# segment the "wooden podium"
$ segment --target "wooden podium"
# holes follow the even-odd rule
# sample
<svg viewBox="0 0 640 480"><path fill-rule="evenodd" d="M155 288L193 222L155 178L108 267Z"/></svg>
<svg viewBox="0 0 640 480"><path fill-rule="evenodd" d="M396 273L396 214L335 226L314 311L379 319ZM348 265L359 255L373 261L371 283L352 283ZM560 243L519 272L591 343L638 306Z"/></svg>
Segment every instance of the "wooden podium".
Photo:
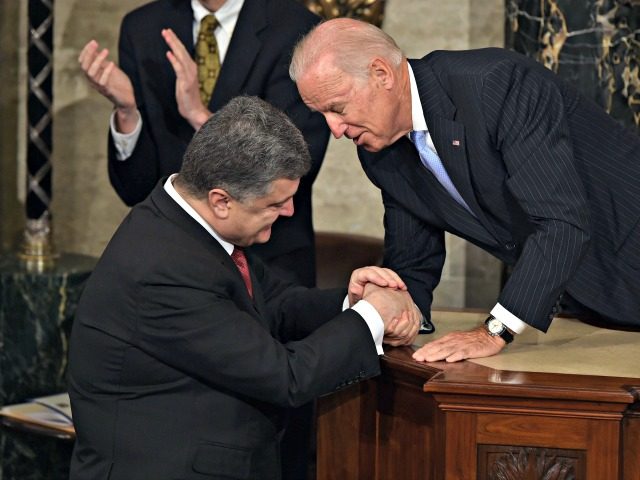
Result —
<svg viewBox="0 0 640 480"><path fill-rule="evenodd" d="M320 399L318 409L317 480L396 480L400 479L441 480L537 479L576 480L640 480L640 332L604 332L624 336L621 355L635 351L635 358L621 357L620 371L639 372L629 377L550 372L549 358L570 350L573 341L586 342L579 351L589 348L585 332L564 334L560 332L549 340L530 339L495 358L502 362L522 356L523 351L532 355L531 371L510 371L472 362L419 364L411 358L412 347L388 348L383 358L381 376ZM602 329L594 329L592 341L595 352L603 345ZM456 319L463 315L466 323L479 323L484 315L454 313ZM576 323L565 322L566 331L575 332ZM561 370L567 370L564 361Z"/></svg>

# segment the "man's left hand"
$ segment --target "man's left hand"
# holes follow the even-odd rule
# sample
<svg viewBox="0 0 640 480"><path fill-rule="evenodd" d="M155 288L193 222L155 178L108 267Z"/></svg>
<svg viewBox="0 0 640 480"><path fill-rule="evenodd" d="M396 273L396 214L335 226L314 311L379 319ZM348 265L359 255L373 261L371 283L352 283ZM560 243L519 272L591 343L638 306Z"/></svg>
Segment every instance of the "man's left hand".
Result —
<svg viewBox="0 0 640 480"><path fill-rule="evenodd" d="M371 283L380 287L385 287L402 290L407 290L406 284L402 280L394 271L386 268L374 266L368 266L354 270L351 275L348 287L349 305L352 306L358 301L363 298L364 289L367 284Z"/></svg>
<svg viewBox="0 0 640 480"><path fill-rule="evenodd" d="M458 331L450 333L437 340L435 340L424 345L413 354L414 359L421 362L432 362L444 360L448 362L457 362L465 359L486 357L494 355L500 352L506 345L505 341L499 337L492 337L486 330L484 326L480 326L469 331Z"/></svg>

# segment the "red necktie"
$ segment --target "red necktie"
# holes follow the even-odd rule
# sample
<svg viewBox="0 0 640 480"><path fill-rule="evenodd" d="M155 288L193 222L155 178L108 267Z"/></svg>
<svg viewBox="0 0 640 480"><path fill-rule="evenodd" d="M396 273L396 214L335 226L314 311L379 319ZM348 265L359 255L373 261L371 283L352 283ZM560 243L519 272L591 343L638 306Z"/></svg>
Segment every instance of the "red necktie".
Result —
<svg viewBox="0 0 640 480"><path fill-rule="evenodd" d="M240 247L235 246L233 251L231 255L232 260L233 260L240 272L250 297L252 298L252 286L250 276L249 269L246 257L243 251Z"/></svg>

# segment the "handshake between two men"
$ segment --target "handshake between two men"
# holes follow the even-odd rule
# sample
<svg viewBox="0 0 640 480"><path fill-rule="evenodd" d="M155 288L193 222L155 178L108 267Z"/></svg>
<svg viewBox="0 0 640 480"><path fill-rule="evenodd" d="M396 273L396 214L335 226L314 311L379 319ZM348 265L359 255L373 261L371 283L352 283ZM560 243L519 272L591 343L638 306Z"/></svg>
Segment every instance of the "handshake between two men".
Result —
<svg viewBox="0 0 640 480"><path fill-rule="evenodd" d="M353 271L348 287L348 295L349 307L353 307L358 301L364 301L371 305L379 315L384 325L384 334L383 343L394 346L411 345L417 336L421 322L422 314L414 303L408 291L406 285L394 271L383 267L368 266Z"/></svg>

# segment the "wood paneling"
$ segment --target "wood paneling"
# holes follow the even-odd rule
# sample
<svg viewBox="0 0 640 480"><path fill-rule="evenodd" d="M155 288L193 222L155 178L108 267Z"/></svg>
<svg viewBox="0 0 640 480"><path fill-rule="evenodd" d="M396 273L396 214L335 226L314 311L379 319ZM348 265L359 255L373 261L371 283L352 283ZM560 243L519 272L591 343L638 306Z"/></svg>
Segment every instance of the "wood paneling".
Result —
<svg viewBox="0 0 640 480"><path fill-rule="evenodd" d="M380 377L345 391L321 399L319 413L318 480L338 479L387 480L405 479L436 480L469 480L498 478L496 468L520 469L522 479L544 478L542 472L551 472L559 480L640 480L640 379L581 375L500 371L469 362L418 364L411 359L412 348L389 349L383 358L383 372Z"/></svg>

